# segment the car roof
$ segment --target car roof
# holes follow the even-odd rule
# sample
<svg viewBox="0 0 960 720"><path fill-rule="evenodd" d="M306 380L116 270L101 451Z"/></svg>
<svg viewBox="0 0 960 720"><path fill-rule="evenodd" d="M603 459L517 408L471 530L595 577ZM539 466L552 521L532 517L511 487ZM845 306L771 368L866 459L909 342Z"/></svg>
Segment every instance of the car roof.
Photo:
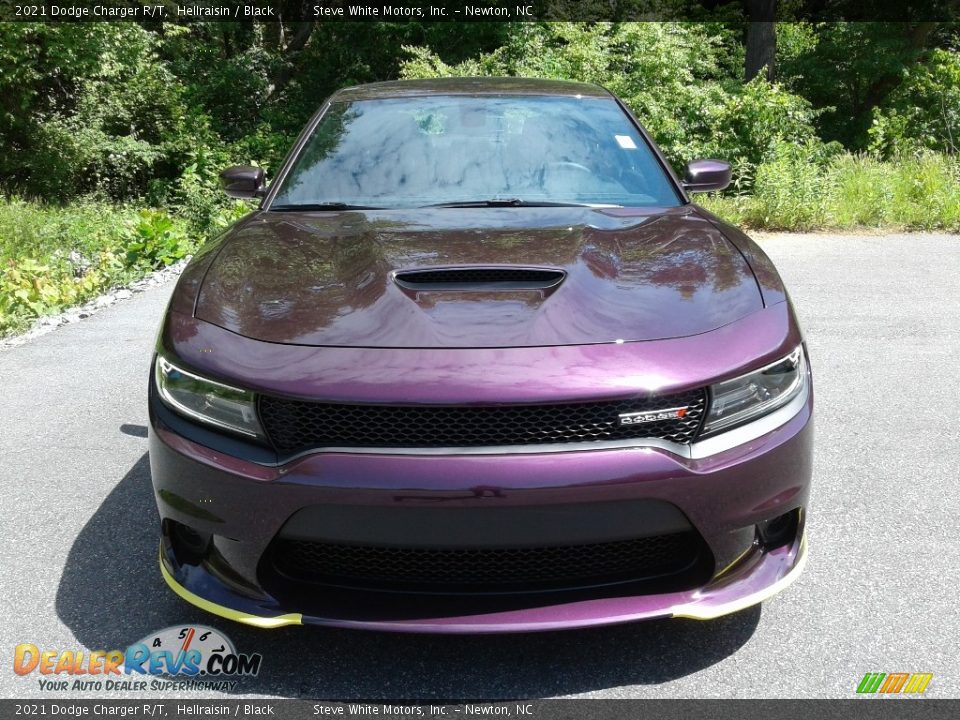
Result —
<svg viewBox="0 0 960 720"><path fill-rule="evenodd" d="M535 95L579 97L612 97L608 91L597 85L575 81L506 77L463 77L459 78L441 78L380 82L344 88L335 93L331 100L340 101L354 101L418 96L459 94L466 95Z"/></svg>

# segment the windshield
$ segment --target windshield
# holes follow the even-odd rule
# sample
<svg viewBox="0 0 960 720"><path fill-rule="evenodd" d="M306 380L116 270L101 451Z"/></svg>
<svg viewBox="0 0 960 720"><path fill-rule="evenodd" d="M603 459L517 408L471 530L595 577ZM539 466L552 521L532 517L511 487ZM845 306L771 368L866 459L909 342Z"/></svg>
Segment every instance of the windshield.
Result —
<svg viewBox="0 0 960 720"><path fill-rule="evenodd" d="M398 208L459 204L569 204L670 207L680 205L680 197L648 144L614 99L534 96L450 96L427 96L334 103L324 115L279 188L269 209L369 207Z"/></svg>

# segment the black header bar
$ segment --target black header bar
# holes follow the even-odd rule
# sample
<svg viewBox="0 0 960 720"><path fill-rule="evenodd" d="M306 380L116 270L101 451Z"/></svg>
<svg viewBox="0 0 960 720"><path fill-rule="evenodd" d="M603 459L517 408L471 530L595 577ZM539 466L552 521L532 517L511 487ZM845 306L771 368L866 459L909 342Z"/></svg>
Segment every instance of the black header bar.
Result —
<svg viewBox="0 0 960 720"><path fill-rule="evenodd" d="M910 22L953 21L960 15L960 0L508 0L387 0L383 2L362 2L354 0L35 0L6 0L0 11L0 20L28 22L89 22L120 21L188 23L193 22L391 22L408 21L433 22L600 21L691 21L748 19L752 21L865 21Z"/></svg>

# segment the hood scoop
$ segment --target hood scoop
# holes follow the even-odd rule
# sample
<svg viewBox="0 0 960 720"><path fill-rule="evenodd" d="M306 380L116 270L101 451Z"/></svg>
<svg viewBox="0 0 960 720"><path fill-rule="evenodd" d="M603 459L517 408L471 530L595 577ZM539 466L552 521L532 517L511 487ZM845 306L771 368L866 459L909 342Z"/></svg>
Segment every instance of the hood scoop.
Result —
<svg viewBox="0 0 960 720"><path fill-rule="evenodd" d="M715 226L686 206L667 212L615 216L588 208L490 208L452 212L448 209L303 214L259 212L234 229L209 258L195 302L195 318L243 336L270 343L323 347L437 350L625 343L692 336L715 330L764 308L757 278L738 249ZM352 362L353 355L333 353L322 362ZM385 364L400 356L386 354Z"/></svg>
<svg viewBox="0 0 960 720"><path fill-rule="evenodd" d="M491 266L493 267L464 267L432 268L408 271L399 271L394 274L394 281L403 289L415 291L437 291L544 290L555 288L564 280L566 274L563 270L537 268Z"/></svg>

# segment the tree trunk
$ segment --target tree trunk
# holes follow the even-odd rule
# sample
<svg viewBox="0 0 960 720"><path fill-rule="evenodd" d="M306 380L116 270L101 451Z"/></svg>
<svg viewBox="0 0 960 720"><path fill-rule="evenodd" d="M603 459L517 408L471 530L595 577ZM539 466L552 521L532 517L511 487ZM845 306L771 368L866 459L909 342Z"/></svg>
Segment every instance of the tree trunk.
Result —
<svg viewBox="0 0 960 720"><path fill-rule="evenodd" d="M273 76L267 90L267 101L271 100L285 89L294 76L295 65L297 58L306 46L316 26L316 22L310 21L291 23L291 26L295 26L289 41L285 41L288 29L280 22L268 24L280 26L280 35L282 44L282 63Z"/></svg>
<svg viewBox="0 0 960 720"><path fill-rule="evenodd" d="M773 81L775 76L776 32L774 20L777 0L747 0L748 12L750 21L748 25L746 43L745 78L748 82L763 72L768 80Z"/></svg>

